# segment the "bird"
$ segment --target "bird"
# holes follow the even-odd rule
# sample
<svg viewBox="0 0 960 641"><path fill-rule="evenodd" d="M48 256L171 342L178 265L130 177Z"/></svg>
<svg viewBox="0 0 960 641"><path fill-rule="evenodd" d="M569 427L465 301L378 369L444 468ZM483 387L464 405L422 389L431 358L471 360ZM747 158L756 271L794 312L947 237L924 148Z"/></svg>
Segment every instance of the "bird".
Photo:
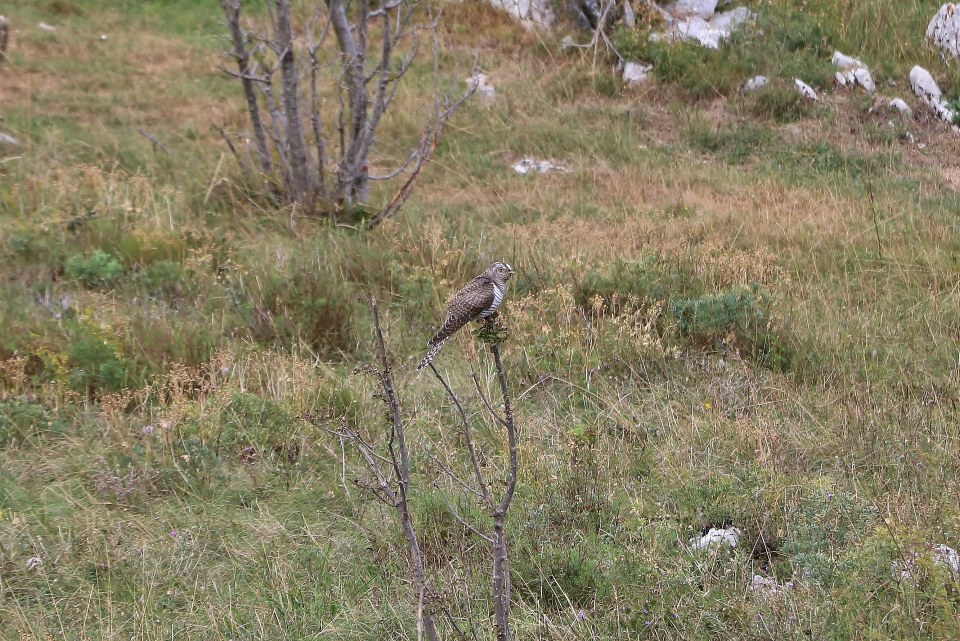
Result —
<svg viewBox="0 0 960 641"><path fill-rule="evenodd" d="M508 282L515 272L507 262L496 261L482 273L473 279L449 300L444 321L441 327L428 342L429 350L416 369L421 370L433 361L448 338L472 320L488 318L497 312L506 295Z"/></svg>

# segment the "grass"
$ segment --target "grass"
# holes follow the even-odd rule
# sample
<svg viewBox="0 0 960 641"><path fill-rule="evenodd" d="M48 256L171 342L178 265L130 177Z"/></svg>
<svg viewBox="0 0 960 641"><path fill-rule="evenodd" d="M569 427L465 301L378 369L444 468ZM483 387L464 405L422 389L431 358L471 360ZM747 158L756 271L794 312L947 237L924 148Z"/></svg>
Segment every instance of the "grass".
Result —
<svg viewBox="0 0 960 641"><path fill-rule="evenodd" d="M247 191L214 126L244 127L239 88L217 74L219 12L203 3L46 0L8 9L15 30L0 103L4 129L27 143L0 156L0 638L271 638L400 639L414 636L416 603L408 588L403 540L390 514L354 485L356 460L342 461L338 439L298 419L304 412L344 420L372 440L382 439L382 407L362 366L373 362L369 296L378 298L415 454L414 508L433 578L467 636L490 637L486 547L454 518L432 482L441 478L426 451L441 451L463 464L451 408L431 377L413 374L448 296L494 259L507 259L517 270L504 315L511 333L503 348L521 428L521 478L509 526L515 627L518 639L914 639L960 637L958 581L924 553L930 543L960 547L958 395L958 175L956 140L912 102L917 118L890 123L857 93L828 89L829 56L835 48L866 60L884 92L903 91L911 64L924 64L953 92L956 73L921 42L930 7L920 2L753 2L758 28L717 51L651 44L621 32L617 42L655 63L656 83L635 92L589 55L558 53L559 36L527 32L477 2L449 5L443 65L466 78L476 49L499 94L492 102L472 101L456 116L405 210L372 234L267 208ZM388 158L401 158L416 136L420 98L433 89L423 63L379 137ZM466 331L446 345L437 362L459 391L493 381L488 359ZM692 552L685 542L711 528L731 525L744 532L738 548ZM571 171L541 176L516 176L509 166L524 155L552 158ZM823 104L811 109L788 93L794 76L825 88ZM755 573L793 587L769 598L749 588ZM742 81L761 72L773 81L763 93L740 96ZM920 552L916 577L898 581L890 569ZM469 496L453 498L463 514L483 518ZM499 431L490 426L477 432L484 444L497 446ZM167 153L136 132L140 127L164 143ZM41 20L58 27L52 34L33 28Z"/></svg>

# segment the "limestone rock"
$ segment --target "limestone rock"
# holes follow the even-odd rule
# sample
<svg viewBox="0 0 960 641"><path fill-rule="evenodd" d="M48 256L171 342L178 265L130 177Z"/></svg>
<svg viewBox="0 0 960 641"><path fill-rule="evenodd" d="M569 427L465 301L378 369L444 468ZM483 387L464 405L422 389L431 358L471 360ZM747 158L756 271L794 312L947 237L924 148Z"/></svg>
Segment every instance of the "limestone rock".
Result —
<svg viewBox="0 0 960 641"><path fill-rule="evenodd" d="M739 7L723 13L710 13L707 18L696 12L684 16L677 7L673 4L666 14L667 26L666 30L651 35L652 40L684 40L698 43L706 47L717 49L723 41L729 38L734 31L745 23L755 19L756 14L744 7Z"/></svg>
<svg viewBox="0 0 960 641"><path fill-rule="evenodd" d="M942 92L930 73L925 69L919 66L914 66L910 73L910 82L915 94L922 100L944 121L953 124L956 114L942 97Z"/></svg>
<svg viewBox="0 0 960 641"><path fill-rule="evenodd" d="M755 91L767 85L769 81L767 77L760 75L761 76L756 76L750 79L744 84L743 91L747 93Z"/></svg>
<svg viewBox="0 0 960 641"><path fill-rule="evenodd" d="M693 538L688 541L688 545L695 550L700 550L719 545L724 545L736 548L742 534L741 529L734 527L727 528L711 528L705 535Z"/></svg>
<svg viewBox="0 0 960 641"><path fill-rule="evenodd" d="M516 173L523 174L534 173L545 174L555 172L560 172L564 173L568 171L566 167L555 163L549 160L541 160L531 157L526 157L513 165L513 169Z"/></svg>
<svg viewBox="0 0 960 641"><path fill-rule="evenodd" d="M833 64L840 70L834 75L838 85L843 86L851 86L860 85L870 92L876 91L876 87L869 70L865 64L858 59L836 51L832 57Z"/></svg>
<svg viewBox="0 0 960 641"><path fill-rule="evenodd" d="M624 83L630 86L634 86L645 83L649 78L649 73L653 69L652 65L629 61L624 64L623 75L623 79Z"/></svg>
<svg viewBox="0 0 960 641"><path fill-rule="evenodd" d="M889 107L895 109L900 112L908 116L912 115L912 110L906 102L900 98L893 98L888 103Z"/></svg>
<svg viewBox="0 0 960 641"><path fill-rule="evenodd" d="M800 79L794 79L795 85L800 93L806 97L814 101L818 101L819 99L817 94L815 90Z"/></svg>
<svg viewBox="0 0 960 641"><path fill-rule="evenodd" d="M537 28L548 28L554 24L556 18L551 0L488 0L493 7L505 11L525 26Z"/></svg>
<svg viewBox="0 0 960 641"><path fill-rule="evenodd" d="M954 58L960 55L960 13L954 3L944 3L930 22L926 30L926 38L930 40L943 51L946 56Z"/></svg>

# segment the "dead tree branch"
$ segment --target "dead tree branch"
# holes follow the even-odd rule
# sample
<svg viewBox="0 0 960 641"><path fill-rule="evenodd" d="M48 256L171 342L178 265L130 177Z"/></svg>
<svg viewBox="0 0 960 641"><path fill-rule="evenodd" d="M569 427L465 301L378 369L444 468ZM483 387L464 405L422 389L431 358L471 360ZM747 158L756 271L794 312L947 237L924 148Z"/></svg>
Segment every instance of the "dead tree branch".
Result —
<svg viewBox="0 0 960 641"><path fill-rule="evenodd" d="M10 27L8 19L4 16L0 15L0 65L7 60L7 53L6 55L9 39L9 35Z"/></svg>

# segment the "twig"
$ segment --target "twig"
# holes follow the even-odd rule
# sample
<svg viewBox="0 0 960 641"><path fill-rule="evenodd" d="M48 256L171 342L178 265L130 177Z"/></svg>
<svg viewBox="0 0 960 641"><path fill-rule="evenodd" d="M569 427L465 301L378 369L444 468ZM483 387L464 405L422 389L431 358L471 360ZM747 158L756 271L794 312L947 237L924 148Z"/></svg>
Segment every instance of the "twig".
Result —
<svg viewBox="0 0 960 641"><path fill-rule="evenodd" d="M165 153L169 155L169 150L154 136L142 129L138 127L137 131L144 137L154 144L155 147L161 149Z"/></svg>

